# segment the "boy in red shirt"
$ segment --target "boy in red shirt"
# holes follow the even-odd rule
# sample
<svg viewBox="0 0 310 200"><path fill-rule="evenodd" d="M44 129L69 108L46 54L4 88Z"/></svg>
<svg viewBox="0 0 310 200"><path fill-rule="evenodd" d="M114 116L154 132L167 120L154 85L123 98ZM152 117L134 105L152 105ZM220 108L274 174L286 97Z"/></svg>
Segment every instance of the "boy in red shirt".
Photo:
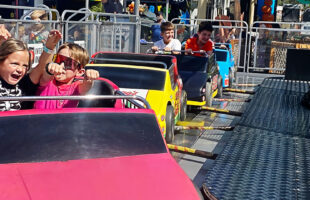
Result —
<svg viewBox="0 0 310 200"><path fill-rule="evenodd" d="M210 55L212 54L214 45L211 39L210 39L213 29L212 24L209 22L201 22L198 30L197 35L187 40L185 45L185 49L188 54L193 54L193 55L198 56L203 56ZM200 51L200 53L193 53L193 51Z"/></svg>

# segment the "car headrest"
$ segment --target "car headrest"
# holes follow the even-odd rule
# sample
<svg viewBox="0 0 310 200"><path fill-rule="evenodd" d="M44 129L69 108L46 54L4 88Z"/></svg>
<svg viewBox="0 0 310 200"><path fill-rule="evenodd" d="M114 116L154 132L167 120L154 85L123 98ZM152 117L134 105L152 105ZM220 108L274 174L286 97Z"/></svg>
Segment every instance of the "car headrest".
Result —
<svg viewBox="0 0 310 200"><path fill-rule="evenodd" d="M114 95L115 93L115 91L111 84L103 80L97 79L99 80L95 80L93 86L88 92L86 95ZM114 107L115 103L115 99L106 99L100 100L95 99L93 100L80 100L79 103L78 107Z"/></svg>

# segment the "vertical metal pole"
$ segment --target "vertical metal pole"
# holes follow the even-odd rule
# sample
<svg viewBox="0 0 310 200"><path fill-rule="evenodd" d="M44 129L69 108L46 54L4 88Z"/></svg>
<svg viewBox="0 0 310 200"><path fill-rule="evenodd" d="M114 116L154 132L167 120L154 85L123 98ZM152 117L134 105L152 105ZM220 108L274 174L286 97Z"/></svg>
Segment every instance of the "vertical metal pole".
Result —
<svg viewBox="0 0 310 200"><path fill-rule="evenodd" d="M200 0L202 1L198 1L198 19L206 19L206 13L207 9L206 11L207 7L207 1L205 0Z"/></svg>
<svg viewBox="0 0 310 200"><path fill-rule="evenodd" d="M245 31L246 39L245 37L245 42L244 53L245 51L244 56L244 68L243 72L245 72L246 66L246 59L247 45L249 45L248 41L248 37L249 33L248 26L246 26ZM249 57L249 54L248 55Z"/></svg>
<svg viewBox="0 0 310 200"><path fill-rule="evenodd" d="M140 41L141 37L140 39L141 27L141 23L140 18L139 20L138 18L139 22L135 30L135 41L136 39L135 44L136 44L135 53L139 53L140 45ZM134 14L137 16L139 16L139 10L140 0L135 0L134 9ZM136 21L137 23L137 18Z"/></svg>
<svg viewBox="0 0 310 200"><path fill-rule="evenodd" d="M123 25L121 22L120 26L120 30L119 39L119 52L122 52L122 38L123 33L122 29L123 31L122 26Z"/></svg>
<svg viewBox="0 0 310 200"><path fill-rule="evenodd" d="M18 13L18 9L16 9L15 14L15 19L18 19L19 18ZM18 0L16 0L16 6L18 6L19 2L18 4Z"/></svg>
<svg viewBox="0 0 310 200"><path fill-rule="evenodd" d="M138 16L139 16L139 10L140 0L135 0L134 5L134 14Z"/></svg>
<svg viewBox="0 0 310 200"><path fill-rule="evenodd" d="M169 10L169 0L166 0L166 21L168 21L168 17L169 13L168 14Z"/></svg>
<svg viewBox="0 0 310 200"><path fill-rule="evenodd" d="M88 11L89 7L89 0L85 0L85 7Z"/></svg>
<svg viewBox="0 0 310 200"><path fill-rule="evenodd" d="M250 27L249 30L250 35L249 36L248 50L248 54L247 69L247 73L249 73L250 64L251 50L252 37L253 27L252 26L252 25L248 27Z"/></svg>
<svg viewBox="0 0 310 200"><path fill-rule="evenodd" d="M249 15L249 25L250 27L253 23L254 19L255 5L255 0L250 0L250 4Z"/></svg>

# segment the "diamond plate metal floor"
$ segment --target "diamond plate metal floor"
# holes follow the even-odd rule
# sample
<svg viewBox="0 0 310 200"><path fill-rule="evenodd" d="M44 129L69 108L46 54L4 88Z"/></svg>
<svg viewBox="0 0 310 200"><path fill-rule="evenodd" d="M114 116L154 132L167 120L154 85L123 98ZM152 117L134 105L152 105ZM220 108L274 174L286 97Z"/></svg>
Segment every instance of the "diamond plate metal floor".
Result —
<svg viewBox="0 0 310 200"><path fill-rule="evenodd" d="M212 195L219 199L310 199L310 111L301 106L300 101L302 96L309 88L309 82L286 81L281 79L274 79L270 78L264 80L250 103L247 107L240 121L230 137L219 157L215 161L213 167L207 173L204 182Z"/></svg>

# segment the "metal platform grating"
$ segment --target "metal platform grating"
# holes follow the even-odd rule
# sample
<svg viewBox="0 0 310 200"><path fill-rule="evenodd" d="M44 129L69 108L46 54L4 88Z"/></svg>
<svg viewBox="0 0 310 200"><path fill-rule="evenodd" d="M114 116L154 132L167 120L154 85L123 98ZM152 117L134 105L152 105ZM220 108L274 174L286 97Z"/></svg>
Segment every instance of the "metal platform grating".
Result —
<svg viewBox="0 0 310 200"><path fill-rule="evenodd" d="M308 138L310 138L310 110L304 108L300 103L304 94L308 89L308 83L294 82L275 79L274 80L266 79L255 95L253 99L240 120L239 125L263 129L290 135L301 136Z"/></svg>
<svg viewBox="0 0 310 200"><path fill-rule="evenodd" d="M262 83L260 88L267 88L280 90L291 91L301 93L305 93L309 90L310 82L302 81L286 80L279 78L266 78Z"/></svg>
<svg viewBox="0 0 310 200"><path fill-rule="evenodd" d="M216 160L214 165L205 178L205 183L213 195L219 199L310 199L310 186L309 181L310 175L309 171L310 161L309 157L310 149L310 139L306 139L297 137L293 137L274 132L246 127L239 126L221 154ZM305 153L305 148L308 151Z"/></svg>
<svg viewBox="0 0 310 200"><path fill-rule="evenodd" d="M239 123L233 132L224 149L216 160L213 167L207 174L204 182L212 195L219 199L310 199L310 111L304 108L299 104L302 96L308 89L310 83L300 82L286 81L278 79L266 79L261 86L248 106Z"/></svg>

